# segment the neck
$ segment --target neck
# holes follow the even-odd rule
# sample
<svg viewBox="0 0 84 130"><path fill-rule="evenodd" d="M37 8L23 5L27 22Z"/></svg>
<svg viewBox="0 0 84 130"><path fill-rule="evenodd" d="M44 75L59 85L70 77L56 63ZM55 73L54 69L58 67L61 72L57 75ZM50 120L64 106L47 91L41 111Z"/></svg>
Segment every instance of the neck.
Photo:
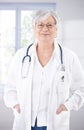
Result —
<svg viewBox="0 0 84 130"><path fill-rule="evenodd" d="M38 43L37 46L37 52L38 50L41 54L41 52L44 53L42 52L46 53L44 52L49 52L54 50L54 43Z"/></svg>

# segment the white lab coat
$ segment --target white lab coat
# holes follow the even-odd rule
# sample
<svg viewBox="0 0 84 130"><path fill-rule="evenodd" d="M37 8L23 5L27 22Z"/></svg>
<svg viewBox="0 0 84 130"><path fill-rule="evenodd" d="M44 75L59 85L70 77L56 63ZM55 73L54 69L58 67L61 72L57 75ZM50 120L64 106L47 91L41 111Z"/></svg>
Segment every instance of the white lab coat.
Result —
<svg viewBox="0 0 84 130"><path fill-rule="evenodd" d="M77 110L83 105L84 101L84 72L82 67L81 66L77 56L71 51L67 49L62 47L63 53L63 60L65 67L65 72L62 72L59 71L60 61L60 54L56 54L58 55L58 59L56 59L56 71L55 69L56 74L53 80L53 84L50 89L48 106L47 119L47 130L69 130L69 126L70 110ZM26 50L27 48L20 49L16 54L13 60L12 64L10 68L10 72L9 73L7 86L5 88L5 95L4 97L6 105L13 108L14 105L19 103L20 104L21 112L19 115L14 109L15 118L14 121L13 130L31 130L31 101L32 83L32 79L34 63L34 53L35 45L34 45L30 48L29 53L31 56L31 62L30 66L28 61L26 64L29 68L28 71L28 75L27 77L22 79L21 73L22 65L22 60L26 53ZM65 104L66 108L67 106L68 111L64 111L60 114L58 115L57 116L56 111L60 104ZM65 77L65 78L64 82L61 82L60 79L60 75L63 73L64 73Z"/></svg>

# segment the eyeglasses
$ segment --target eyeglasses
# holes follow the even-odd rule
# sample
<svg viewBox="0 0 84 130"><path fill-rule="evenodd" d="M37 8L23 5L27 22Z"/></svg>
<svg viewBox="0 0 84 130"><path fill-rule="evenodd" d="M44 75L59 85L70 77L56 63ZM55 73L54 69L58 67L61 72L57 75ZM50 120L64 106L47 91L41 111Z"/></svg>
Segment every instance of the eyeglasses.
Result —
<svg viewBox="0 0 84 130"><path fill-rule="evenodd" d="M56 24L54 23L42 24L44 23L37 23L36 26L38 29L43 29L45 26L49 29L53 29L54 28Z"/></svg>

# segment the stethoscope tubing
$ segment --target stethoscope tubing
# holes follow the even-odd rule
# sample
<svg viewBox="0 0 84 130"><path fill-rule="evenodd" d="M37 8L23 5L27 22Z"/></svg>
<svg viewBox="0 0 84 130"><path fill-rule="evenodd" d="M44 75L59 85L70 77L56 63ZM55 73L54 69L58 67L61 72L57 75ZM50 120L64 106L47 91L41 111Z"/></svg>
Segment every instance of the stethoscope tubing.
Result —
<svg viewBox="0 0 84 130"><path fill-rule="evenodd" d="M29 57L29 62L31 62L31 56L29 55L29 51L30 47L34 44L33 43L29 45L27 49L26 54L23 58L22 61L23 64L26 57ZM58 44L60 51L60 59L62 66L63 64L63 55L62 46L61 48L60 44Z"/></svg>
<svg viewBox="0 0 84 130"><path fill-rule="evenodd" d="M23 64L26 57L29 57L29 62L31 62L31 56L28 54L29 52L30 47L34 44L33 43L29 45L27 49L26 54L23 58L22 61Z"/></svg>
<svg viewBox="0 0 84 130"><path fill-rule="evenodd" d="M26 52L26 55L23 57L23 59L22 59L22 69L21 70L21 74L24 75L24 76L21 77L26 78L27 77L28 71L26 72L26 68L24 68L24 65L26 67L25 64L27 64L29 62L29 65L27 66L27 71L29 67L28 66L30 66L31 60L33 60L31 59L31 55L29 55L29 50L31 46L33 45L33 43L29 45ZM60 63L60 67L59 67L61 72L65 71L65 66L63 65L63 51L62 51L62 47L60 46L60 44L58 44L60 50L60 61L61 63ZM64 75L62 75L61 79L64 81ZM25 63L25 61L28 61ZM25 73L25 74L22 74ZM24 69L23 68L24 68ZM23 72L24 71L24 72Z"/></svg>
<svg viewBox="0 0 84 130"><path fill-rule="evenodd" d="M62 46L61 48L60 44L58 44L60 51L60 59L62 66L63 64L63 55Z"/></svg>

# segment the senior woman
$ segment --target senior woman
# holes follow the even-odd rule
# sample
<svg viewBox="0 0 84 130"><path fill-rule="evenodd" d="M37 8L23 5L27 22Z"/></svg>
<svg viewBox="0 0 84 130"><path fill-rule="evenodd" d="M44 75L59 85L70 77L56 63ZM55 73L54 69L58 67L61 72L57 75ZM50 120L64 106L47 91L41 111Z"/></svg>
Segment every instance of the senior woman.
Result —
<svg viewBox="0 0 84 130"><path fill-rule="evenodd" d="M9 72L8 81L7 85L5 89L5 102L7 106L12 108L14 111L15 117L14 121L13 130L69 130L69 124L70 110L77 110L83 105L84 101L84 72L82 67L81 66L77 56L71 51L65 48L60 46L61 45L57 43L55 39L57 35L57 27L58 21L55 12L48 10L41 10L37 11L34 18L33 25L35 36L37 40L37 42L26 47L21 49L16 53Z"/></svg>

